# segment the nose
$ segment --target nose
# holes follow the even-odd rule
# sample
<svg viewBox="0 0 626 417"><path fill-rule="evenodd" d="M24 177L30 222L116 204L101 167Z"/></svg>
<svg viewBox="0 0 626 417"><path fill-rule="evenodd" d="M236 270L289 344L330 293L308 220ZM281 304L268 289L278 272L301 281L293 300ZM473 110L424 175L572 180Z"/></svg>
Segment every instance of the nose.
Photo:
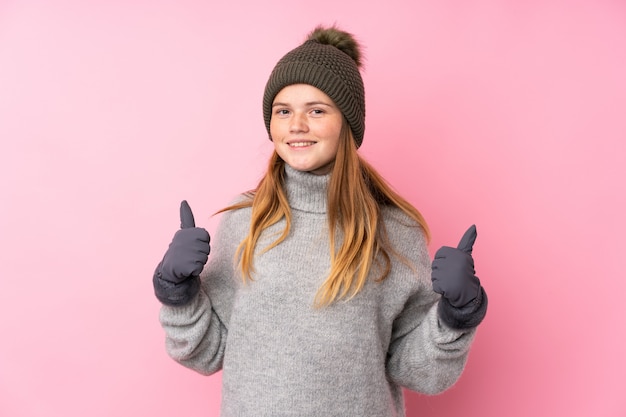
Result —
<svg viewBox="0 0 626 417"><path fill-rule="evenodd" d="M306 115L299 112L294 112L294 113L291 119L289 128L291 133L304 132L308 131L308 126L306 118Z"/></svg>

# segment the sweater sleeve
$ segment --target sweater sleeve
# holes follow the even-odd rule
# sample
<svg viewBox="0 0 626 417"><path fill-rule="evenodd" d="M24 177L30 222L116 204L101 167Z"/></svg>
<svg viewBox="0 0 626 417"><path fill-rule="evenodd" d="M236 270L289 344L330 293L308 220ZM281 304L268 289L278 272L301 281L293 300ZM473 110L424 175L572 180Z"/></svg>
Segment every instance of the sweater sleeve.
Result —
<svg viewBox="0 0 626 417"><path fill-rule="evenodd" d="M221 370L227 338L230 313L236 292L237 284L234 266L234 254L240 239L240 228L231 218L239 216L229 212L224 214L217 231L212 241L212 249L209 260L200 277L201 287L196 296L187 304L180 306L162 305L160 313L160 321L166 335L166 350L169 356L179 363L204 375L209 375Z"/></svg>
<svg viewBox="0 0 626 417"><path fill-rule="evenodd" d="M163 305L160 314L161 324L166 334L166 350L169 356L179 363L204 375L209 375L220 370L222 366L223 357L227 335L227 329L213 309L207 294L203 288L190 303L179 307Z"/></svg>
<svg viewBox="0 0 626 417"><path fill-rule="evenodd" d="M441 296L433 291L431 277L431 262L422 230L389 224L391 238L397 251L409 260L413 268L397 268L402 271L399 277L402 294L396 293L397 298L404 300L401 310L394 320L387 357L387 375L390 380L411 390L430 395L441 393L453 385L459 378L465 366L476 328L455 329L441 320L438 310Z"/></svg>
<svg viewBox="0 0 626 417"><path fill-rule="evenodd" d="M464 368L475 333L475 328L462 331L450 328L441 321L438 315L438 300L432 302L433 296L422 294L415 294L408 302L400 317L395 320L392 340L388 351L387 368L388 377L394 382L411 390L430 395L441 393L453 385L459 378ZM425 303L425 297L432 301Z"/></svg>

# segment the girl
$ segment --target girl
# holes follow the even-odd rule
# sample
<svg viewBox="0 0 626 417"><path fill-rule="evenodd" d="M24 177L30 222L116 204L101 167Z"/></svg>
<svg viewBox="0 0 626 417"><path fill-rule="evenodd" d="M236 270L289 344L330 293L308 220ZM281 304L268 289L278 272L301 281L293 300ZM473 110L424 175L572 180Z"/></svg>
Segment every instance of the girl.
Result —
<svg viewBox="0 0 626 417"><path fill-rule="evenodd" d="M477 326L486 315L487 297L475 275L471 249L477 233L472 225L457 248L441 247L431 265L427 250L428 228L418 210L396 193L356 151L364 139L365 100L360 68L361 51L353 36L335 27L317 27L305 42L281 58L268 79L262 103L265 123L275 148L266 174L255 190L244 194L224 210L209 262L209 234L196 226L190 208L184 200L181 206L181 226L153 277L155 292L163 306L159 317L166 334L167 354L183 365L207 375L223 370L221 416L382 416L405 416L402 387L428 394L440 393L454 384L462 373Z"/></svg>

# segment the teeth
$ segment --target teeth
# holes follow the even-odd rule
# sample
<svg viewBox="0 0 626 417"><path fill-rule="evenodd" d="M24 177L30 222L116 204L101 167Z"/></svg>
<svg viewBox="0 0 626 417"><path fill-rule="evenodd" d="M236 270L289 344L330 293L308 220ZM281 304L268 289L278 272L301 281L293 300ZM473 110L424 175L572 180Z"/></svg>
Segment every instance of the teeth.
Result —
<svg viewBox="0 0 626 417"><path fill-rule="evenodd" d="M289 146L294 147L302 147L309 146L315 143L313 142L292 142L294 143L290 143Z"/></svg>

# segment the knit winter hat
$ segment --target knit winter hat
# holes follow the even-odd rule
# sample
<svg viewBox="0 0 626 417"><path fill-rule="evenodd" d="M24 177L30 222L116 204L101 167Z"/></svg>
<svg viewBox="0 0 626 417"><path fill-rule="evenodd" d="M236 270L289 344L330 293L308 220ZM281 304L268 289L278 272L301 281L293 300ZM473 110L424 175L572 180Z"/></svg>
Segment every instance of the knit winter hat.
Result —
<svg viewBox="0 0 626 417"><path fill-rule="evenodd" d="M357 148L362 144L365 126L365 110L364 87L359 69L361 65L361 52L360 47L353 35L334 27L326 28L319 26L308 35L307 39L303 44L289 52L279 60L272 72L266 85L263 100L263 111L266 127L269 134L273 100L276 95L286 86L300 83L314 86L328 95L339 108L351 127Z"/></svg>

